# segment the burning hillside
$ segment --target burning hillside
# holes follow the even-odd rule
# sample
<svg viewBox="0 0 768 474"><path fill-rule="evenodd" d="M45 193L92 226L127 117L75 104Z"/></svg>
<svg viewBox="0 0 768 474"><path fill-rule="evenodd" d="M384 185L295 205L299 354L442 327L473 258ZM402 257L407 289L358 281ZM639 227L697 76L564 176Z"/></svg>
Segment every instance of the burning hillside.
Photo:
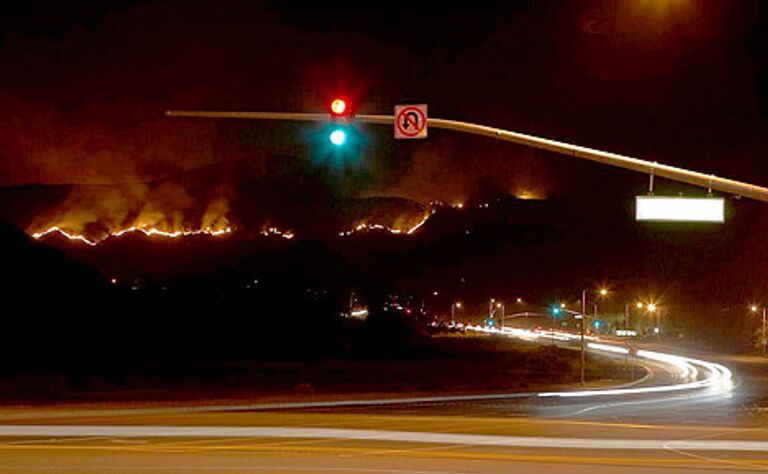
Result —
<svg viewBox="0 0 768 474"><path fill-rule="evenodd" d="M133 233L170 238L198 235L218 236L230 233L233 228L228 217L230 195L220 190L216 196L205 199L201 196L194 196L184 187L172 181L153 185L141 183L115 186L74 187L66 198L46 211L34 217L27 230L34 238L39 239L55 234L91 245L95 245L109 238L114 238Z"/></svg>
<svg viewBox="0 0 768 474"><path fill-rule="evenodd" d="M8 190L0 196L0 217L23 228L35 239L47 240L54 238L94 246L106 241L132 235L151 238L218 237L235 234L241 239L261 238L304 239L329 238L374 232L402 235L411 235L424 225L436 210L435 204L425 205L401 198L338 198L317 192L317 185L302 179L264 180L244 173L242 168L219 170L198 170L172 179L148 183L134 183L109 186L72 186L52 194L50 187L41 186L31 189ZM35 203L28 206L20 206L16 203Z"/></svg>

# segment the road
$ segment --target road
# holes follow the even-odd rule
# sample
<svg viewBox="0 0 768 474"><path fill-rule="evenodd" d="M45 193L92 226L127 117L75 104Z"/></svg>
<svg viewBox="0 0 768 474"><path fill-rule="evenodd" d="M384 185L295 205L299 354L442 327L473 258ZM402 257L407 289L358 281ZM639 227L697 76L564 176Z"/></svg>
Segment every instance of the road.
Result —
<svg viewBox="0 0 768 474"><path fill-rule="evenodd" d="M0 425L0 472L27 473L165 472L376 473L486 473L513 472L562 472L566 464L569 472L681 472L731 472L735 470L768 469L768 433L760 427L689 427L538 419L527 417L482 417L401 415L346 413L288 413L272 412L192 413L137 415L128 411L110 416L71 415L43 425L33 416Z"/></svg>
<svg viewBox="0 0 768 474"><path fill-rule="evenodd" d="M0 410L0 473L105 472L115 473L244 472L295 473L382 473L395 474L541 472L627 473L720 472L768 470L768 431L764 420L744 409L763 390L754 371L735 378L735 391L711 384L670 391L657 388L709 381L705 364L694 370L679 359L643 360L650 373L641 383L619 389L609 395L553 396L532 393L513 397L443 397L385 404L361 403L300 405L157 408L112 407L96 410L69 407L5 408Z"/></svg>

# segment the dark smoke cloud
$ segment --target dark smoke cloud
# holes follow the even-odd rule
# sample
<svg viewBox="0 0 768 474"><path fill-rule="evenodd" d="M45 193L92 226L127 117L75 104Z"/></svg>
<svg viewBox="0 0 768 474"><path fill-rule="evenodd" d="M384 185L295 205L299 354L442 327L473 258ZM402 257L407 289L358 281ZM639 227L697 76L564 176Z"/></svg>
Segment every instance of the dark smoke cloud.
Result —
<svg viewBox="0 0 768 474"><path fill-rule="evenodd" d="M335 11L322 4L255 2L134 2L129 0L84 7L76 2L66 8L30 7L6 21L0 61L0 184L49 183L99 184L145 182L199 167L274 153L291 154L302 145L299 134L277 136L259 125L165 119L162 112L169 108L272 110L323 110L326 100L338 91L348 93L364 112L387 112L398 102L429 102L432 115L466 119L665 161L687 162L705 171L737 177L741 171L722 170L740 162L749 171L765 144L762 119L756 118L750 54L739 49L748 26L731 30L745 9L689 0L670 2L668 16L657 17L642 9L653 2L524 2L513 5L467 3L436 12L431 8L418 8L405 15L392 15L394 5L352 5ZM388 131L372 141L357 167L325 182L343 196L396 195L421 201L466 199L483 180L517 195L547 196L572 178L551 157L508 145L487 145L435 133L419 144L393 144ZM246 141L232 139L232 127L253 127ZM264 172L280 174L280 163ZM193 205L209 207L209 199Z"/></svg>
<svg viewBox="0 0 768 474"><path fill-rule="evenodd" d="M105 121L94 120L74 121L51 104L30 101L6 94L0 96L0 141L3 145L0 158L0 185L14 185L28 183L61 184L110 184L146 180L207 164L213 161L212 146L216 130L211 122L189 122L181 126L159 117L154 121L138 122L125 127Z"/></svg>

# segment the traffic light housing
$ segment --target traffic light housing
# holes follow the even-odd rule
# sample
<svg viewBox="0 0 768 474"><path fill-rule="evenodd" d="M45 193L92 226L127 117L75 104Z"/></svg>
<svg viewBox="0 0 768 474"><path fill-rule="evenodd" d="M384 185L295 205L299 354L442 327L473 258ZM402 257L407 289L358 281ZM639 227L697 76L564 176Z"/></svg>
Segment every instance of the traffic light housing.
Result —
<svg viewBox="0 0 768 474"><path fill-rule="evenodd" d="M329 104L328 108L330 115L331 121L335 126L329 131L328 138L331 144L335 147L342 147L347 143L348 137L348 126L351 119L350 104L346 98L342 97L335 97Z"/></svg>

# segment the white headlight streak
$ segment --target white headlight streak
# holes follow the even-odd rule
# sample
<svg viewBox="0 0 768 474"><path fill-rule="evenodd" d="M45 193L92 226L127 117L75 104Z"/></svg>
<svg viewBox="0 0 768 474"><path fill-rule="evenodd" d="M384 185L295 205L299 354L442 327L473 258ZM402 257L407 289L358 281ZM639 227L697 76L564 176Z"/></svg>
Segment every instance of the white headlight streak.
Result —
<svg viewBox="0 0 768 474"><path fill-rule="evenodd" d="M706 390L708 394L723 394L729 392L733 389L733 376L731 371L726 367L720 364L693 358L654 351L638 350L636 357L664 365L672 369L685 382L674 384L653 386L550 392L543 392L536 394L540 397L585 397L619 395L633 395L655 393L677 392L688 390ZM551 338L562 341L578 340L580 336L562 332L540 331L534 331L516 328L492 329L479 326L468 326L468 329L481 332L501 334L526 340L533 341L542 338L546 340ZM623 345L593 342L589 342L586 347L591 351L622 355L628 354L628 350ZM584 337L588 340L597 340L593 337Z"/></svg>

